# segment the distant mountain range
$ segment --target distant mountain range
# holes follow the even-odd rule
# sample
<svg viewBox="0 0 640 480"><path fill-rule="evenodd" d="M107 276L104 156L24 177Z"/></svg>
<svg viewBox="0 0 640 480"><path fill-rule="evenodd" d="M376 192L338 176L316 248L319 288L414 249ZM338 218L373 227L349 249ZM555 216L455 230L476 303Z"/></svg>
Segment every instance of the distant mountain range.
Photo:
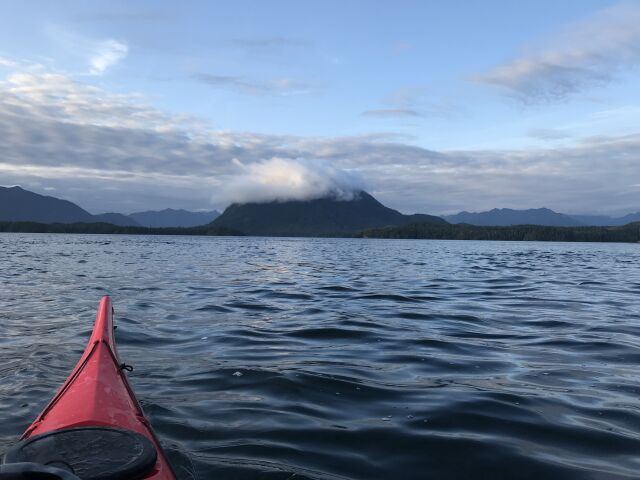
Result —
<svg viewBox="0 0 640 480"><path fill-rule="evenodd" d="M585 215L572 215L572 217L584 225L595 226L621 226L640 221L640 212L630 214L620 217Z"/></svg>
<svg viewBox="0 0 640 480"><path fill-rule="evenodd" d="M206 225L219 231L243 233L249 235L282 236L341 236L354 234L365 230L402 226L419 223L427 225L467 224L477 226L498 226L531 225L562 227L601 226L621 226L640 220L640 212L620 217L573 215L562 214L546 208L522 210L506 209L495 209L483 212L462 212L442 218L423 214L405 215L382 204L365 191L358 192L352 200L341 200L331 197L302 201L278 201L263 203L232 204L221 215L218 211L198 212L171 209L139 212L128 215L117 213L108 213L93 215L72 202L38 194L16 187L0 187L0 222L36 222L45 224L60 223L66 224L103 222L122 227L173 228L171 227L190 228Z"/></svg>
<svg viewBox="0 0 640 480"><path fill-rule="evenodd" d="M128 216L141 226L158 228L173 227L190 227L208 224L217 218L220 214L217 210L202 212L194 212L181 209L175 210L170 208L159 211L146 211L133 213Z"/></svg>
<svg viewBox="0 0 640 480"><path fill-rule="evenodd" d="M151 211L139 212L129 215L117 213L108 213L93 215L72 202L38 194L28 191L16 186L17 187L0 187L0 221L28 221L48 224L53 223L90 223L103 222L119 226L146 227L190 227L208 224L220 214L216 211L204 212L196 212L168 209L160 211Z"/></svg>
<svg viewBox="0 0 640 480"><path fill-rule="evenodd" d="M405 215L383 205L368 193L360 190L352 200L341 200L330 197L311 200L237 204L231 204L212 224L213 226L224 227L240 231L249 235L280 236L326 236L351 234L365 229L389 226L398 226L414 223L447 224L442 218L425 214Z"/></svg>
<svg viewBox="0 0 640 480"><path fill-rule="evenodd" d="M559 226L567 227L578 226L620 226L640 220L640 212L620 217L577 215L562 214L546 208L518 210L504 208L481 212L470 212L464 211L454 215L442 216L449 222L455 224L464 223L479 226L501 226L524 225Z"/></svg>
<svg viewBox="0 0 640 480"><path fill-rule="evenodd" d="M583 224L578 221L565 214L558 213L546 208L519 210L515 210L506 208L498 209L496 208L489 211L473 213L464 211L457 214L443 217L449 222L455 224L463 223L480 226L506 226L527 224L532 225L561 226L578 226Z"/></svg>
<svg viewBox="0 0 640 480"><path fill-rule="evenodd" d="M129 217L129 216L118 213L106 213L102 214L93 215L91 222L99 222L110 223L114 225L121 226L140 226L140 224L135 221L136 220Z"/></svg>

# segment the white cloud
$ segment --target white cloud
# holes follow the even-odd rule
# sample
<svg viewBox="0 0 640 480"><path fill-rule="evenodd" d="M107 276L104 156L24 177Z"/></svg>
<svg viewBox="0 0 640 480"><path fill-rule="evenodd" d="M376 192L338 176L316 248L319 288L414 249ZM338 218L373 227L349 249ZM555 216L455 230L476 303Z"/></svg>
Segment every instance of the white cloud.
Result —
<svg viewBox="0 0 640 480"><path fill-rule="evenodd" d="M129 52L128 44L122 40L110 38L99 39L83 35L56 24L48 24L45 28L45 32L51 41L62 53L56 58L67 66L72 65L75 70L83 69L82 75L100 76L126 58Z"/></svg>
<svg viewBox="0 0 640 480"><path fill-rule="evenodd" d="M119 41L113 39L109 39L100 42L95 46L94 51L90 59L90 73L94 75L101 75L108 69L127 57L128 51L128 45Z"/></svg>
<svg viewBox="0 0 640 480"><path fill-rule="evenodd" d="M176 130L192 129L201 130L208 127L207 123L187 115L166 114L145 104L141 95L113 94L94 86L78 82L63 74L49 72L38 69L25 68L9 74L0 84L0 90L3 94L2 103L6 108L10 107L14 114L22 113L26 115L37 117L43 120L77 124L119 128L144 128L160 132Z"/></svg>
<svg viewBox="0 0 640 480"><path fill-rule="evenodd" d="M220 203L238 203L311 199L324 197L330 195L342 200L349 200L353 198L354 194L364 188L364 184L357 175L337 168L330 163L317 160L312 160L285 158L274 158L245 164L234 158L234 164L238 166L240 170L238 174L231 176L214 195L214 201Z"/></svg>
<svg viewBox="0 0 640 480"><path fill-rule="evenodd" d="M610 82L620 71L638 66L640 61L640 2L629 1L612 6L588 18L569 26L550 39L545 46L531 49L518 57L487 72L473 77L477 81L503 88L508 94L528 103L544 102L560 100L589 88Z"/></svg>
<svg viewBox="0 0 640 480"><path fill-rule="evenodd" d="M0 67L13 67L17 66L17 63L9 59L4 57L0 57Z"/></svg>

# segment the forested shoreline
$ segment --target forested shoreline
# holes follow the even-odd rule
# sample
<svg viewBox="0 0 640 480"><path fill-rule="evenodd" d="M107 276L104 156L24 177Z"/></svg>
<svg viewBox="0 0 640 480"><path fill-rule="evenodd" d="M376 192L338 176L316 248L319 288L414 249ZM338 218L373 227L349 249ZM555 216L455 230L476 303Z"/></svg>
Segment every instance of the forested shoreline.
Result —
<svg viewBox="0 0 640 480"><path fill-rule="evenodd" d="M0 232L27 233L56 233L79 234L105 234L158 235L189 235L212 236L243 236L241 232L231 229L225 227L206 225L195 227L149 227L119 226L107 223L72 223L68 224L62 223L47 224L35 222L0 222Z"/></svg>
<svg viewBox="0 0 640 480"><path fill-rule="evenodd" d="M465 224L445 224L419 223L402 226L371 229L349 235L336 235L336 237L395 239L438 239L461 240L535 241L588 242L618 242L633 243L640 242L640 221L619 227L554 227L531 225L519 225L507 227L496 227L476 226ZM223 236L245 236L242 232L224 227L208 225L185 228L156 228L121 226L105 223L46 224L33 222L0 222L0 232L31 233L101 234L162 235Z"/></svg>
<svg viewBox="0 0 640 480"><path fill-rule="evenodd" d="M410 224L405 226L371 229L361 232L356 236L364 238L403 239L436 239L469 240L531 241L589 242L622 242L631 243L640 242L640 222L635 222L619 227L555 227L532 225L518 225L506 227L476 226L465 224L458 224L438 225L423 223Z"/></svg>

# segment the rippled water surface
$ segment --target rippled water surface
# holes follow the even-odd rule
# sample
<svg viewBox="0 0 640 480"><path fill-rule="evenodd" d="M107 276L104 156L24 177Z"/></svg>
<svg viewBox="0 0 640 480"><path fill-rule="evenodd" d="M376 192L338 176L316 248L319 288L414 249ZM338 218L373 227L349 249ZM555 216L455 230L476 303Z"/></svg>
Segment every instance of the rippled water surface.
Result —
<svg viewBox="0 0 640 480"><path fill-rule="evenodd" d="M117 338L121 358L136 367L129 379L182 479L283 479L632 478L640 475L640 245L314 239L293 239L1 234L0 247L0 451L10 445L41 410L76 363L89 336L100 296L112 294L119 328Z"/></svg>

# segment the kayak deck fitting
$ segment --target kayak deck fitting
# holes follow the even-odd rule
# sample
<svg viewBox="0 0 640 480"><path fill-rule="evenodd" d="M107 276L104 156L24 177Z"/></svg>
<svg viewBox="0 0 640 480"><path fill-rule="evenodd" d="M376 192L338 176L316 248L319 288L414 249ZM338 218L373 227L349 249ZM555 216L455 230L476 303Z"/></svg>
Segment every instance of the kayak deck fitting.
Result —
<svg viewBox="0 0 640 480"><path fill-rule="evenodd" d="M11 448L4 456L4 463L31 462L67 470L81 479L103 480L134 479L172 480L176 478L166 457L126 378L125 370L131 368L119 362L114 337L113 312L111 299L106 296L101 299L92 335L82 356L70 375L50 402L27 429L18 444Z"/></svg>

